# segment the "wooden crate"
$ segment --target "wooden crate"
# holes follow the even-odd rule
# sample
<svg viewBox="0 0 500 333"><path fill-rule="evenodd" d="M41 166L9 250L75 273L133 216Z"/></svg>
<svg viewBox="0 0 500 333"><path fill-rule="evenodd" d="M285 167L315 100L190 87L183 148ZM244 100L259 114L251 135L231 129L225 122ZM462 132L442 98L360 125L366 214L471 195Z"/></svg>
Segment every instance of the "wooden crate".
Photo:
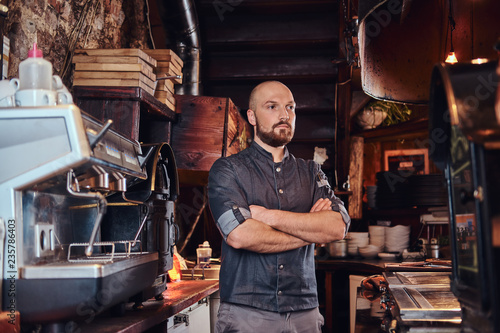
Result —
<svg viewBox="0 0 500 333"><path fill-rule="evenodd" d="M139 49L77 49L71 61L75 64L75 74L73 82L73 86L96 86L119 87L141 87L153 96L156 86L156 75L154 72L157 65L156 60Z"/></svg>
<svg viewBox="0 0 500 333"><path fill-rule="evenodd" d="M209 171L212 165L219 157L232 155L246 148L252 138L253 130L240 114L238 109L230 99L231 98L182 95L175 95L178 114L178 121L172 127L172 145L175 155L178 169L193 171Z"/></svg>

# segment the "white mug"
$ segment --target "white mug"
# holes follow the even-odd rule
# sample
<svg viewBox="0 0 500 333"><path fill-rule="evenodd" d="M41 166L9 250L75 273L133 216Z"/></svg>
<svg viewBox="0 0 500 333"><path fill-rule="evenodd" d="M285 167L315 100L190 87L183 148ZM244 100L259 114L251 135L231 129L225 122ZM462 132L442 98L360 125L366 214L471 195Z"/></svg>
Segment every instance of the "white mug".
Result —
<svg viewBox="0 0 500 333"><path fill-rule="evenodd" d="M19 81L16 79L17 80L11 79L13 80L0 80L0 107L11 107L15 106L15 100L14 95L18 89L19 85Z"/></svg>
<svg viewBox="0 0 500 333"><path fill-rule="evenodd" d="M16 106L15 99L14 95L10 95L12 96L7 96L1 99L0 100L0 107L12 107Z"/></svg>
<svg viewBox="0 0 500 333"><path fill-rule="evenodd" d="M52 89L57 90L58 90L62 89L64 85L63 84L62 79L57 75L53 75L52 78Z"/></svg>

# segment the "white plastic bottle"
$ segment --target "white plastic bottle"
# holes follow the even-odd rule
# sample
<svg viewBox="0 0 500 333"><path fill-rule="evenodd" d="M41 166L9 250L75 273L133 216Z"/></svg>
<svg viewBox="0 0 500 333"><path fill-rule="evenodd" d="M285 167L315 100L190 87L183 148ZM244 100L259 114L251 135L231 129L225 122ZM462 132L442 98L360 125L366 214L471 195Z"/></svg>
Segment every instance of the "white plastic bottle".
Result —
<svg viewBox="0 0 500 333"><path fill-rule="evenodd" d="M42 50L37 48L37 43L33 43L33 48L28 53L28 58L22 61L19 66L19 90L26 90L30 89L43 90L52 90L52 64L43 58Z"/></svg>
<svg viewBox="0 0 500 333"><path fill-rule="evenodd" d="M208 241L204 241L204 243L199 245L199 246L196 251L197 253L197 266L201 268L206 268L210 267L210 259L212 254L212 250Z"/></svg>

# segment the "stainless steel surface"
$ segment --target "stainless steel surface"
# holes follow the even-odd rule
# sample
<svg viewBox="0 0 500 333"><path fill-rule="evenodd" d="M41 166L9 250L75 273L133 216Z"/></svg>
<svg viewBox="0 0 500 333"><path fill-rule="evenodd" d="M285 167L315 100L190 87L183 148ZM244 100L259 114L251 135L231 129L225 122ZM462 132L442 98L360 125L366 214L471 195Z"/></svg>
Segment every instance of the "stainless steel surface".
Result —
<svg viewBox="0 0 500 333"><path fill-rule="evenodd" d="M114 260L110 261L109 256L103 255L101 260L97 257L91 258L81 258L79 262L72 262L64 261L54 262L44 265L28 265L20 268L20 274L19 278L24 279L65 279L88 278L101 278L113 275L113 274L151 262L156 262L158 258L158 253L134 253L127 255L122 253L115 256Z"/></svg>
<svg viewBox="0 0 500 333"><path fill-rule="evenodd" d="M411 286L391 287L391 293L397 305L398 314L402 322L409 321L440 321L461 322L461 309L458 301L451 291L449 287L436 285L434 286Z"/></svg>
<svg viewBox="0 0 500 333"><path fill-rule="evenodd" d="M385 272L384 276L388 282L390 287L394 287L399 286L406 285L425 286L442 285L449 288L450 282L450 278L451 272Z"/></svg>
<svg viewBox="0 0 500 333"><path fill-rule="evenodd" d="M73 169L67 173L67 183L66 188L68 193L72 196L86 199L95 200L98 202L97 209L97 214L92 231L89 242L85 251L86 256L91 256L93 251L93 245L97 236L101 221L106 208L107 203L106 200L102 194L98 192L94 192L84 193L79 191L78 184L77 187L77 191L73 190L73 183L75 182Z"/></svg>
<svg viewBox="0 0 500 333"><path fill-rule="evenodd" d="M389 286L389 292L396 305L393 310L394 316L398 318L402 323L431 321L448 322L453 324L460 323L461 319L461 308L458 301L451 291L450 286L450 272L385 272L384 276L388 282Z"/></svg>

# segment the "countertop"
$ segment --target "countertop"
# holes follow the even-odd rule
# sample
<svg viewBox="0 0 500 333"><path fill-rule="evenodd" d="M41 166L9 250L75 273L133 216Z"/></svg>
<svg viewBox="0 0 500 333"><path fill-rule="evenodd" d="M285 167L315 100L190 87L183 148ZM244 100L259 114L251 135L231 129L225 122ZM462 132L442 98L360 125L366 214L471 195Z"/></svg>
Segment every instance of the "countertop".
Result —
<svg viewBox="0 0 500 333"><path fill-rule="evenodd" d="M367 259L359 257L348 257L344 258L338 258L316 259L316 269L321 270L334 272L339 270L348 271L354 274L360 274L364 273L369 274L379 274L386 271L434 271L436 272L451 271L451 260L429 259L408 259L402 260L401 258L397 259L380 259L376 258L372 259Z"/></svg>
<svg viewBox="0 0 500 333"><path fill-rule="evenodd" d="M164 299L159 301L151 299L143 303L144 307L138 310L132 309L132 303L126 305L124 316L118 317L110 315L106 313L96 317L87 315L86 321L80 323L76 323L72 331L84 333L114 333L118 332L123 333L134 333L143 332L166 321L170 317L216 292L219 288L219 284L218 280L183 280L175 282L171 282L167 284L167 290L163 293Z"/></svg>

